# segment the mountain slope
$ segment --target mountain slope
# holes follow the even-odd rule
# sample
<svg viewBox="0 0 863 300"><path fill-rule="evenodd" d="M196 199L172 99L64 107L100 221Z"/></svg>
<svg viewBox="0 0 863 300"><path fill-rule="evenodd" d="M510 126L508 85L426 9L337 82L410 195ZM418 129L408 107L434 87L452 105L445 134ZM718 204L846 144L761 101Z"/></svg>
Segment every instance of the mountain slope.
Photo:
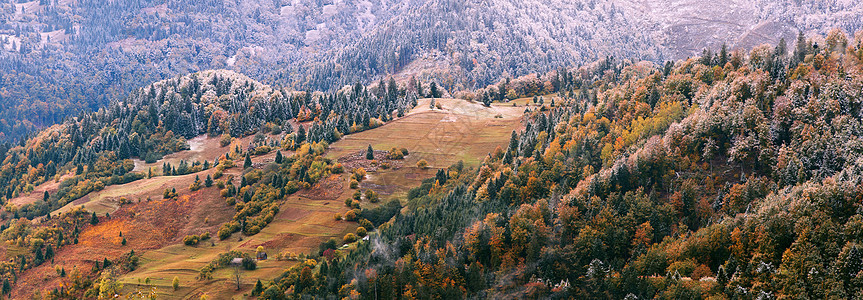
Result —
<svg viewBox="0 0 863 300"><path fill-rule="evenodd" d="M88 110L95 110L144 84L199 70L229 68L266 83L303 89L331 89L405 71L404 78L414 75L424 78L440 76L447 88L471 88L487 85L505 73L513 77L601 59L607 56L658 61L697 55L706 46L717 50L722 43L745 48L786 37L801 29L808 34L823 33L836 26L850 34L860 28L861 4L854 1L758 1L754 3L728 0L702 6L700 1L679 0L495 1L412 0L338 1L277 0L265 1L234 0L230 1L65 1L45 0L20 3L0 2L0 68L3 72L0 105L0 132L13 139L33 130L60 122L64 117ZM415 61L433 62L418 68L403 69Z"/></svg>

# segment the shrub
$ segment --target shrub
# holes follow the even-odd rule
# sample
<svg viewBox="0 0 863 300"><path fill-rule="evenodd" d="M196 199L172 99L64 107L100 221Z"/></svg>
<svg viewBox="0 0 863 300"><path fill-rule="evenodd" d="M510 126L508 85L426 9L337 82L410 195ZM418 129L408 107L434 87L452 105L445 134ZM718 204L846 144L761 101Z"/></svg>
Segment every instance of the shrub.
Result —
<svg viewBox="0 0 863 300"><path fill-rule="evenodd" d="M357 214L352 210L351 210L345 213L345 219L348 221L355 221L357 218Z"/></svg>
<svg viewBox="0 0 863 300"><path fill-rule="evenodd" d="M365 196L366 200L372 203L376 203L379 201L379 197L377 193L374 191L370 189L368 189L367 191L366 189Z"/></svg>
<svg viewBox="0 0 863 300"><path fill-rule="evenodd" d="M356 179L358 181L362 181L365 177L367 174L366 170L363 168L358 168L354 170L354 179Z"/></svg>
<svg viewBox="0 0 863 300"><path fill-rule="evenodd" d="M344 172L344 169L342 164L341 163L337 163L331 168L331 172L334 174L340 174Z"/></svg>
<svg viewBox="0 0 863 300"><path fill-rule="evenodd" d="M340 213L335 213L334 215L334 219L335 221L339 221L342 220L342 217Z"/></svg>
<svg viewBox="0 0 863 300"><path fill-rule="evenodd" d="M386 158L394 160L402 159L404 158L404 154L401 150L394 147L387 153Z"/></svg>
<svg viewBox="0 0 863 300"><path fill-rule="evenodd" d="M416 165L418 168L423 169L423 170L428 169L428 162L426 160L422 159L418 161Z"/></svg>
<svg viewBox="0 0 863 300"><path fill-rule="evenodd" d="M360 237L365 237L367 234L367 230L363 227L358 227L356 230L356 235Z"/></svg>
<svg viewBox="0 0 863 300"><path fill-rule="evenodd" d="M349 185L351 189L357 189L359 184L359 183L356 179L352 178L351 179Z"/></svg>
<svg viewBox="0 0 863 300"><path fill-rule="evenodd" d="M224 240L230 237L232 234L233 233L229 228L223 227L224 228L220 228L220 229L217 233L220 240Z"/></svg>
<svg viewBox="0 0 863 300"><path fill-rule="evenodd" d="M220 146L223 147L230 145L230 144L232 141L232 137L228 134L222 134L219 142Z"/></svg>
<svg viewBox="0 0 863 300"><path fill-rule="evenodd" d="M191 235L184 237L183 241L185 245L189 246L193 246L198 244L200 240L200 237L196 235Z"/></svg>
<svg viewBox="0 0 863 300"><path fill-rule="evenodd" d="M357 236L353 233L349 233L345 235L343 239L344 243L351 243L356 242L357 238Z"/></svg>
<svg viewBox="0 0 863 300"><path fill-rule="evenodd" d="M373 224L368 220L366 219L362 219L359 221L359 225L363 227L367 230L373 230L374 228Z"/></svg>

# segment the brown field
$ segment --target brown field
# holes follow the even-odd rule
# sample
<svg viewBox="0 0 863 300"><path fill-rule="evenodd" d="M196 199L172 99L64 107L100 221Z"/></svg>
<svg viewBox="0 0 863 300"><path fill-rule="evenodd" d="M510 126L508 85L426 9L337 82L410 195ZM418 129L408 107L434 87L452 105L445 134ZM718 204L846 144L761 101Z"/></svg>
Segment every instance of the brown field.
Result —
<svg viewBox="0 0 863 300"><path fill-rule="evenodd" d="M467 164L477 165L482 158L501 144L505 147L508 142L511 132L521 127L520 120L524 108L500 106L485 108L480 104L454 99L437 99L436 103L441 103L443 109L429 109L430 99L421 99L417 107L404 117L393 121L376 129L349 135L332 145L328 157L335 158L366 149L369 144L376 150L388 150L393 147L408 149L410 154L405 160L405 166L412 167L421 159L425 159L431 168L444 168L462 159Z"/></svg>
<svg viewBox="0 0 863 300"><path fill-rule="evenodd" d="M213 299L244 298L257 280L269 281L297 262L275 260L277 253L307 254L316 250L320 243L332 237L340 238L358 227L355 222L335 221L332 215L348 211L343 202L355 192L348 188L350 170L346 168L346 173L333 175L308 189L287 197L282 201L280 211L269 225L253 237L237 233L222 242L214 236L220 225L233 217L234 209L225 205L215 186L191 192L188 188L197 174L202 180L215 169L181 176L159 176L122 185L109 186L75 201L58 211L66 211L81 205L103 217L100 223L81 232L79 244L62 247L54 261L22 273L12 296L29 297L34 287L52 288L61 284L53 266L64 266L69 273L73 266L89 271L94 262L107 258L112 260L134 249L141 257L139 269L121 276L125 293L150 289L143 284L148 277L161 298L196 298L205 293ZM423 99L415 109L406 116L375 129L351 135L331 145L326 156L339 161L351 160L354 165L368 167L370 171L359 189L373 189L379 193L383 203L388 199L403 199L405 193L423 179L434 175L435 169L445 167L460 160L474 166L498 145L506 147L511 131L519 128L523 107L516 108L497 106L486 108L479 104L453 99L438 99L444 109L429 110L429 99ZM233 249L252 253L261 245L272 259L259 262L257 270L242 272L242 287L238 292L230 282L233 272L230 268L216 270L212 280L197 280L199 270L219 254ZM191 139L192 149L167 156L154 164L141 165L143 170L150 166L160 167L165 160L175 164L181 161L212 160L230 149L218 146L218 138L200 138ZM390 169L371 168L370 162L350 156L363 153L370 143L376 150L388 150L392 147L407 148L410 153L403 161L390 161L394 167ZM187 246L182 243L183 236L208 232L214 237L195 246ZM256 165L271 163L276 155L274 151L268 154L251 158ZM176 200L162 200L162 193L167 188L175 188L181 196ZM3 244L0 254L12 255L23 250ZM421 159L427 160L431 168L423 171L414 165ZM180 288L175 292L171 287L171 281L176 275L180 280ZM238 178L243 170L232 168L224 173ZM120 231L127 238L127 245L121 245ZM120 205L120 198L131 200L131 204ZM247 145L251 136L239 141ZM375 205L363 202L363 208ZM111 219L104 218L105 213L111 213ZM378 151L376 158L386 154Z"/></svg>

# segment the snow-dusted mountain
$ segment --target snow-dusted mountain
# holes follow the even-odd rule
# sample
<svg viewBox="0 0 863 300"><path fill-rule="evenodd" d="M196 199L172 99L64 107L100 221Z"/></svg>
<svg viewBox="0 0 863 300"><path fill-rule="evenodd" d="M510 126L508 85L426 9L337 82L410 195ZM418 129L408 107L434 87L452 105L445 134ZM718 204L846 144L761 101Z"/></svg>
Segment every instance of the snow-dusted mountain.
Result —
<svg viewBox="0 0 863 300"><path fill-rule="evenodd" d="M836 26L851 34L862 26L863 4L850 0L751 0L588 0L584 1L494 0L377 0L355 1L329 0L212 0L190 1L168 0L43 0L26 2L12 0L0 2L0 68L1 76L0 109L0 132L13 137L32 129L57 122L71 112L97 108L143 84L198 70L220 68L232 69L271 84L307 89L328 89L359 81L376 80L383 76L441 77L442 84L450 88L470 88L485 85L503 76L517 76L581 63L608 56L657 61L698 55L706 47L717 49L723 44L744 49L766 42L775 44L781 37L794 38L799 28L808 34L823 33Z"/></svg>

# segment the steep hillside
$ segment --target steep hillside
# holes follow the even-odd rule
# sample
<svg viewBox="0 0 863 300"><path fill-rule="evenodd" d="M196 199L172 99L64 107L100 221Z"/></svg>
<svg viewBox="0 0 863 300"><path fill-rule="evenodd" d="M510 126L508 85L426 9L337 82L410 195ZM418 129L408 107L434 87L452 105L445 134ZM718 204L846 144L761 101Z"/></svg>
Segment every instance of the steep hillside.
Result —
<svg viewBox="0 0 863 300"><path fill-rule="evenodd" d="M633 64L604 61L568 71L559 86L575 86L576 95L565 106L529 111L524 131L512 135L509 146L490 153L475 170L455 164L408 193L408 206L348 254L293 267L261 289L263 299L333 295L366 299L408 297L424 298L677 299L858 299L863 292L863 233L861 173L863 158L863 34L850 38L836 30L815 41L800 40L793 48L761 46L747 53L693 58L659 66L646 62Z"/></svg>
<svg viewBox="0 0 863 300"><path fill-rule="evenodd" d="M32 262L16 273L11 296L22 297L37 294L47 298L78 297L94 298L106 289L119 294L152 293L160 298L196 298L204 294L219 299L249 295L258 280L266 282L278 276L286 268L307 263L304 258L326 256L321 244L341 246L346 234L359 234L358 226L377 226L397 212L411 189L426 184L427 178L434 177L437 168L465 158L467 167L475 166L482 157L507 141L510 132L519 128L524 106L489 107L457 99L436 99L441 108L429 109L430 99L421 99L420 105L401 117L379 127L347 136L329 146L327 151L312 155L328 165L325 174L307 184L293 174L303 169L295 166L319 145L299 147L296 152L285 149L260 152L259 147L249 156L250 168L230 167L229 157L243 157L234 149L257 143L254 136L235 139L228 145L219 145L220 138L200 136L190 140L191 149L173 153L151 164L139 165L137 170L142 171L177 160L217 161L219 165L213 168L195 170L188 174L147 177L129 183L112 185L90 193L52 212L52 219L16 220L5 234L10 236L22 227L31 232L52 226L52 220L64 220L74 215L84 215L79 232L71 228L65 233L69 242L59 242L56 234L45 238L47 244L56 244L50 261ZM224 266L207 267L222 254L253 255L261 246L271 259L258 261L254 270L243 270L237 290L231 269ZM243 209L265 203L262 215L272 214L269 221L254 231L229 232L223 236L222 229L238 220L251 223L256 213ZM35 236L22 235L22 243L8 243L1 247L8 259L25 252ZM267 200L259 199L280 184L283 175L290 191L284 195ZM393 133L418 132L418 128L432 126L437 137ZM356 187L350 187L360 167L368 172ZM380 150L374 152L375 160L365 159L367 142ZM398 158L390 157L393 148L404 148L408 156ZM264 139L280 139L279 135L265 134ZM432 169L417 166L418 161L425 161ZM171 286L175 276L180 284L176 290ZM211 187L202 182L211 179L215 181ZM278 207L269 214L270 202ZM451 155L456 147L465 151ZM308 168L310 175L316 166L312 163ZM50 183L44 189L53 193ZM97 214L94 222L89 212Z"/></svg>
<svg viewBox="0 0 863 300"><path fill-rule="evenodd" d="M303 190L325 189L330 183L343 184L337 177L344 171L341 166L322 156L327 145L346 135L378 127L405 115L417 102L416 95L392 81L371 89L359 84L334 93L293 92L269 87L232 71L216 70L195 73L154 83L133 92L121 101L115 101L107 108L68 119L5 151L0 180L4 186L0 199L5 207L0 216L5 258L0 265L0 275L6 282L3 292L29 293L39 280L63 280L65 267L78 266L70 283L74 288L47 291L51 297L93 297L110 292L100 291L99 277L113 282L118 275L135 270L143 258L141 251L162 248L187 238L200 241L204 230L224 241L240 230L244 236L256 235L273 222L287 196ZM70 263L56 266L58 278L46 278L47 264L58 260ZM298 247L305 249L322 241L315 238ZM104 222L111 224L109 228L93 226ZM338 234L343 225L330 225Z"/></svg>

